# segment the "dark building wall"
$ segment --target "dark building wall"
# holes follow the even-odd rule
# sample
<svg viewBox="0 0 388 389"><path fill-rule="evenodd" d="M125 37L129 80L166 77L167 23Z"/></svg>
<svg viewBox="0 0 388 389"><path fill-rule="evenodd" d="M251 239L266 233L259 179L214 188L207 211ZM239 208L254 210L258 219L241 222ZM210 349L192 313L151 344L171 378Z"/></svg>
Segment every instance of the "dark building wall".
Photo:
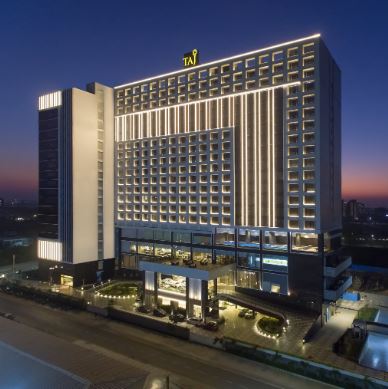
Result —
<svg viewBox="0 0 388 389"><path fill-rule="evenodd" d="M320 123L319 130L319 143L316 144L319 151L319 172L320 178L319 182L320 208L320 226L322 232L333 230L341 227L342 223L341 180L341 73L339 68L322 40L319 41L319 108L320 106L319 119Z"/></svg>
<svg viewBox="0 0 388 389"><path fill-rule="evenodd" d="M101 280L105 280L113 277L115 269L115 259L103 260L103 268L99 270L98 261L87 262L78 264L74 264L44 260L39 260L39 275L40 279L49 281L51 277L53 283L60 284L61 279L61 275L68 275L73 277L73 286L76 287L86 284L94 283L98 281L98 272L101 272Z"/></svg>
<svg viewBox="0 0 388 389"><path fill-rule="evenodd" d="M58 195L59 191L58 176L58 165L59 161L58 156L59 118L59 110L56 108L39 111L39 204L39 211L38 215L39 225L39 236L45 238L54 239L58 239Z"/></svg>
<svg viewBox="0 0 388 389"><path fill-rule="evenodd" d="M324 283L323 268L323 259L322 255L295 254L291 253L289 255L289 288L292 299L300 303L300 304L318 312L320 312L323 299L323 287Z"/></svg>

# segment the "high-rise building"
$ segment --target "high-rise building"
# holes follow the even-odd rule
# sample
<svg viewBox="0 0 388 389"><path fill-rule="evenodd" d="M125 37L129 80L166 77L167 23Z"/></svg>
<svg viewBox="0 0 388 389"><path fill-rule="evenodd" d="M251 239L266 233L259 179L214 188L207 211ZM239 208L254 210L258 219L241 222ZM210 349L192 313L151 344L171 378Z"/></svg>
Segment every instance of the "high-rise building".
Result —
<svg viewBox="0 0 388 389"><path fill-rule="evenodd" d="M354 220L354 221L358 220L361 216L365 214L365 204L361 203L356 200L353 199L348 201L343 201L343 217L347 219L348 220Z"/></svg>
<svg viewBox="0 0 388 389"><path fill-rule="evenodd" d="M337 300L351 284L351 278L344 274L351 261L341 257L341 104L340 71L319 34L203 64L197 64L199 52L194 49L190 58L185 55L184 69L114 87L114 152L104 156L114 163L114 203L117 267L123 272L141 272L144 283L144 302L149 305L173 303L186 309L187 315L203 318L211 300L221 293L233 291L279 302L297 305L320 312L325 301ZM91 226L95 221L81 217L79 233L88 227L82 223L90 223L88 249L79 242L89 260L98 259L95 227ZM76 187L68 191L83 200L94 201L96 195L84 187L77 196ZM77 147L92 148L95 142L88 141L86 132ZM63 247L66 237L56 235L46 237L55 240ZM104 207L112 202L112 194L107 199L104 192L102 196ZM94 150L90 150L90 163L97 166ZM103 218L103 227L108 222L113 229L113 220ZM91 213L97 209L95 204L87 202ZM71 252L63 250L68 261L73 259ZM90 117L77 105L81 117ZM60 202L59 211L64 212L68 207ZM96 95L83 91L91 100ZM54 231L63 231L54 224ZM105 140L111 135L105 130ZM64 132L62 143L68 138Z"/></svg>
<svg viewBox="0 0 388 389"><path fill-rule="evenodd" d="M55 281L71 285L91 282L101 277L102 273L113 274L114 266L114 239L113 198L114 194L113 167L113 89L94 83L87 85L87 92L74 88L45 95L39 98L39 207L38 218L40 225L38 244L38 256L40 260L40 269L43 278L51 278Z"/></svg>

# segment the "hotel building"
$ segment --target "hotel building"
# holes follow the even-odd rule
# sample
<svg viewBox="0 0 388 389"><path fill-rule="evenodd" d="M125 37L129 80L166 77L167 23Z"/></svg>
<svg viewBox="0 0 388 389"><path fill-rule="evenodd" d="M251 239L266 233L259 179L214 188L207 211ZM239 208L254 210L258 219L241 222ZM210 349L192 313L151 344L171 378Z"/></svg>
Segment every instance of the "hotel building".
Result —
<svg viewBox="0 0 388 389"><path fill-rule="evenodd" d="M240 293L289 304L320 312L325 302L337 300L352 283L344 273L352 260L341 257L341 104L340 71L319 35L308 37L239 55L189 67L173 72L118 86L112 90L97 84L86 92L75 90L59 92L55 104L49 94L40 98L40 148L44 158L47 116L62 116L53 132L57 136L53 159L57 158L57 184L50 197L44 197L48 190L43 184L48 163L41 159L40 196L42 219L52 216L39 242L40 257L51 266L53 254L61 265L73 264L73 277L80 281L76 268L85 265L91 273L98 270L106 277L112 273L112 258L116 257L116 272L140 273L144 283L144 304L174 304L186 309L187 316L204 317L210 305L223 293ZM63 102L63 96L70 93L90 103L89 112L74 101ZM66 110L79 112L71 126L66 125ZM73 149L82 151L82 155L73 151L69 160L66 155L71 134ZM64 161L72 163L72 175L68 171ZM101 111L105 119L100 124Z"/></svg>

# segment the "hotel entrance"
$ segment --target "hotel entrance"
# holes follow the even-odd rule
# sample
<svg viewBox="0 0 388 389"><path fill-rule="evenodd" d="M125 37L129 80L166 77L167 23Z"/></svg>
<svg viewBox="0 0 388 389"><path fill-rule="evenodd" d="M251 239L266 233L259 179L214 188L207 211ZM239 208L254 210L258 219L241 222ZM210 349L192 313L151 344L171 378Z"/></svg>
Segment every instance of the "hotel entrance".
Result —
<svg viewBox="0 0 388 389"><path fill-rule="evenodd" d="M66 286L73 287L73 277L71 276L61 274L60 281L61 285Z"/></svg>

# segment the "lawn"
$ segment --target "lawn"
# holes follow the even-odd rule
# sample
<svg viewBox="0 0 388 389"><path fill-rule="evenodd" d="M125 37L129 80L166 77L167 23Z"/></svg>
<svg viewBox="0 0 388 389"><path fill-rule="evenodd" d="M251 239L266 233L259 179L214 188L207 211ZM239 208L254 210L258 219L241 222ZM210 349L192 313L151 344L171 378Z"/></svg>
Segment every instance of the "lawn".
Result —
<svg viewBox="0 0 388 389"><path fill-rule="evenodd" d="M138 287L136 284L132 283L114 283L104 287L98 291L100 295L119 296L126 296L130 295L135 296L137 295Z"/></svg>
<svg viewBox="0 0 388 389"><path fill-rule="evenodd" d="M373 322L378 312L378 310L377 308L367 307L362 307L358 312L357 319Z"/></svg>

